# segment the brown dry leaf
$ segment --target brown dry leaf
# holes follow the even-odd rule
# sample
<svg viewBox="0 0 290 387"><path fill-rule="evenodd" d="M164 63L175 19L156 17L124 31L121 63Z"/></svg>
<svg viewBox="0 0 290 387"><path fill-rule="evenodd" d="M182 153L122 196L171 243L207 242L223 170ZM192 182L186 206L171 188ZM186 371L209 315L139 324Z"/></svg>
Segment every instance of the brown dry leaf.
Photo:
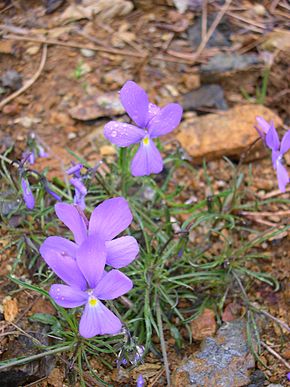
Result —
<svg viewBox="0 0 290 387"><path fill-rule="evenodd" d="M15 51L14 47L15 43L15 41L9 40L1 40L0 43L0 53L3 54L11 54L13 55Z"/></svg>
<svg viewBox="0 0 290 387"><path fill-rule="evenodd" d="M207 337L210 336L214 335L216 331L217 325L216 327L215 313L210 309L205 308L201 315L191 322L191 327L192 335L193 339L198 340L202 340Z"/></svg>
<svg viewBox="0 0 290 387"><path fill-rule="evenodd" d="M273 51L277 49L280 50L288 51L290 48L290 31L286 30L277 30L279 31L274 31L268 34L265 38L265 40L261 46L262 48L266 50Z"/></svg>
<svg viewBox="0 0 290 387"><path fill-rule="evenodd" d="M132 2L124 0L98 0L100 1L92 0L83 0L81 5L76 4L72 4L66 8L66 9L59 18L61 21L68 22L84 19L92 19L96 15L101 14L102 18L112 18L115 16L122 16L127 14L131 12L134 6Z"/></svg>
<svg viewBox="0 0 290 387"><path fill-rule="evenodd" d="M222 315L222 320L225 322L229 322L234 320L240 317L241 309L241 305L233 302L226 306L224 311Z"/></svg>
<svg viewBox="0 0 290 387"><path fill-rule="evenodd" d="M108 145L104 145L100 147L100 153L102 157L106 156L115 155L116 153L116 149L112 146Z"/></svg>
<svg viewBox="0 0 290 387"><path fill-rule="evenodd" d="M18 303L16 299L12 299L9 295L8 297L4 298L3 303L3 309L4 317L5 321L9 322L13 322L18 314Z"/></svg>

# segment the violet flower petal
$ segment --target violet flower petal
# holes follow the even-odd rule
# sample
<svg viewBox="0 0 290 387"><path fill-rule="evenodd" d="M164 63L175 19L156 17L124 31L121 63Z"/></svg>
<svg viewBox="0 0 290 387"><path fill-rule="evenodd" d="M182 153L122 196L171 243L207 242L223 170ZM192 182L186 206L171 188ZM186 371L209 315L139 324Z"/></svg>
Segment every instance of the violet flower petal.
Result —
<svg viewBox="0 0 290 387"><path fill-rule="evenodd" d="M137 242L135 238L131 236L122 236L124 237L117 238L111 241L106 241L107 257L106 264L111 266L115 268L121 268L126 266L130 264L136 257L139 252L139 247Z"/></svg>
<svg viewBox="0 0 290 387"><path fill-rule="evenodd" d="M262 117L261 116L257 116L256 119L258 126L258 128L256 128L258 131L259 133L259 129L262 133L267 134L268 131L271 125ZM261 137L263 137L262 134Z"/></svg>
<svg viewBox="0 0 290 387"><path fill-rule="evenodd" d="M40 248L40 254L44 253L48 250L53 250L63 255L69 256L74 259L76 259L76 252L78 248L77 244L69 240L62 237L56 236L51 236L46 239L42 244Z"/></svg>
<svg viewBox="0 0 290 387"><path fill-rule="evenodd" d="M85 195L82 195L76 188L74 198L74 204L78 206L83 210L85 210L86 206L85 201Z"/></svg>
<svg viewBox="0 0 290 387"><path fill-rule="evenodd" d="M62 252L54 248L50 248L44 243L40 248L40 253L43 258L49 267L53 270L56 275L73 288L77 288L81 290L86 290L87 286L86 280L78 266L76 260L71 256L64 251Z"/></svg>
<svg viewBox="0 0 290 387"><path fill-rule="evenodd" d="M96 207L92 213L90 218L89 225L89 235L95 234L102 237L106 242L112 239L127 228L131 223L133 218L127 201L122 197L117 197L110 199L106 200Z"/></svg>
<svg viewBox="0 0 290 387"><path fill-rule="evenodd" d="M91 338L97 335L112 334L116 334L120 332L122 327L121 321L100 301L97 300L96 305L90 305L90 302L87 303L81 318L79 328L80 335L86 338Z"/></svg>
<svg viewBox="0 0 290 387"><path fill-rule="evenodd" d="M148 97L145 91L133 81L127 81L124 85L120 91L120 96L121 102L126 111L130 117L136 124L142 128L145 128L148 120L148 108L149 102Z"/></svg>
<svg viewBox="0 0 290 387"><path fill-rule="evenodd" d="M85 240L87 236L87 228L84 220L76 208L76 207L70 204L62 203L57 203L55 206L55 210L56 214L61 221L72 231L75 240L77 244L81 244Z"/></svg>
<svg viewBox="0 0 290 387"><path fill-rule="evenodd" d="M160 112L154 117L152 119L149 124L148 129L151 138L155 138L167 134L176 128L179 124L181 120L183 111L182 107L178 104L174 103L170 103L160 110Z"/></svg>
<svg viewBox="0 0 290 387"><path fill-rule="evenodd" d="M57 304L63 307L68 308L74 308L83 305L87 302L88 298L89 297L87 293L78 289L73 288L69 286L60 284L55 284L51 286L49 293L50 295Z"/></svg>
<svg viewBox="0 0 290 387"><path fill-rule="evenodd" d="M29 155L28 160L28 161L32 166L35 162L35 154L34 150L32 150Z"/></svg>
<svg viewBox="0 0 290 387"><path fill-rule="evenodd" d="M289 182L289 176L287 170L282 164L281 162L277 161L276 165L277 167L276 169L278 182L279 188L281 192L285 192L286 190L286 186Z"/></svg>
<svg viewBox="0 0 290 387"><path fill-rule="evenodd" d="M148 110L148 124L152 119L154 117L160 112L161 108L160 108L156 105L152 103L149 103Z"/></svg>
<svg viewBox="0 0 290 387"><path fill-rule="evenodd" d="M28 180L24 178L22 178L21 181L22 194L25 204L28 209L33 209L35 205L35 202L34 197L29 184Z"/></svg>
<svg viewBox="0 0 290 387"><path fill-rule="evenodd" d="M153 141L147 138L141 142L140 146L132 160L131 165L131 172L133 176L141 176L153 174L157 174L161 172L163 168L163 163L161 155L157 148L153 142ZM143 144L146 139L148 143Z"/></svg>
<svg viewBox="0 0 290 387"><path fill-rule="evenodd" d="M102 276L104 269L106 261L106 250L104 241L98 238L94 235L91 235L83 242L77 251L76 256L77 265L87 281L91 289L95 288L96 285Z"/></svg>
<svg viewBox="0 0 290 387"><path fill-rule="evenodd" d="M115 121L111 121L105 125L104 130L104 136L112 143L120 147L126 147L139 142L146 134L144 130L132 125Z"/></svg>
<svg viewBox="0 0 290 387"><path fill-rule="evenodd" d="M282 155L286 153L290 148L290 130L288 130L284 135L281 141L280 151Z"/></svg>
<svg viewBox="0 0 290 387"><path fill-rule="evenodd" d="M131 290L133 286L133 282L124 274L118 270L110 270L104 278L100 280L93 292L94 296L99 299L104 300L111 300L117 298Z"/></svg>
<svg viewBox="0 0 290 387"><path fill-rule="evenodd" d="M78 176L78 174L83 167L83 164L77 163L79 164L74 165L66 170L66 173L69 175L77 174Z"/></svg>
<svg viewBox="0 0 290 387"><path fill-rule="evenodd" d="M140 374L137 379L136 387L144 387L145 385L145 381L142 374Z"/></svg>
<svg viewBox="0 0 290 387"><path fill-rule="evenodd" d="M70 182L75 188L77 190L83 195L85 195L87 194L87 190L85 186L82 182L80 178L72 178L71 177Z"/></svg>
<svg viewBox="0 0 290 387"><path fill-rule="evenodd" d="M268 147L274 151L278 151L280 146L280 142L278 134L275 128L273 123L271 123L270 127L267 133L265 138L266 144Z"/></svg>

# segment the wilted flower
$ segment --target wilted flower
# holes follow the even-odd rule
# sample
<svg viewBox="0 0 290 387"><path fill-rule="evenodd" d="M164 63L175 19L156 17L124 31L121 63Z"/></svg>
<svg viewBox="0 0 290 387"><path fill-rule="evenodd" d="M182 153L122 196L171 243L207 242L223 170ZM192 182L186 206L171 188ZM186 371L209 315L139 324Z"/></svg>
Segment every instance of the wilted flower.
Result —
<svg viewBox="0 0 290 387"><path fill-rule="evenodd" d="M78 205L83 211L86 207L85 202L85 197L87 194L87 190L85 186L82 182L83 178L80 172L84 165L80 164L76 164L67 170L67 174L75 176L70 179L70 183L74 186L75 190L74 200L74 204Z"/></svg>
<svg viewBox="0 0 290 387"><path fill-rule="evenodd" d="M36 137L35 133L31 133L28 138L27 143L27 150L23 153L22 158L25 159L32 165L35 163L35 159L38 157L47 157L48 155L45 151L42 145L39 144L36 138Z"/></svg>
<svg viewBox="0 0 290 387"><path fill-rule="evenodd" d="M133 81L127 81L120 91L120 99L127 113L130 117L138 126L133 125L116 121L111 121L105 125L104 132L105 137L111 142L120 147L127 147L133 144L141 143L131 163L131 171L133 176L143 176L161 172L163 168L163 162L160 153L154 143L153 139L167 134L173 130L179 125L182 114L182 109L180 105L175 103L170 103L161 109L157 106L149 102L146 92Z"/></svg>
<svg viewBox="0 0 290 387"><path fill-rule="evenodd" d="M35 205L35 202L33 194L31 190L31 188L27 179L23 177L22 176L21 181L22 195L27 208L29 209L33 209Z"/></svg>
<svg viewBox="0 0 290 387"><path fill-rule="evenodd" d="M122 327L122 323L100 300L112 300L126 293L132 288L133 284L129 278L118 270L104 271L106 260L106 247L104 241L93 235L89 235L83 242L78 249L74 251L73 243L66 240L66 249L49 255L49 260L47 255L45 260L52 269L67 285L59 284L52 285L49 292L50 295L57 304L65 308L73 308L86 305L80 321L79 327L79 331L82 337L90 338L96 335L119 333ZM39 249L42 255L43 246ZM75 258L73 256L75 252Z"/></svg>
<svg viewBox="0 0 290 387"><path fill-rule="evenodd" d="M134 237L130 236L115 237L129 226L132 221L132 215L126 200L121 197L106 200L96 207L92 213L89 222L84 214L73 205L64 203L56 203L55 210L58 217L72 232L74 236L75 242L69 240L61 237L55 236L48 237L41 246L40 253L47 263L55 272L58 276L57 268L53 268L50 263L56 255L61 255L63 254L71 259L76 259L78 249L91 235L104 241L106 249L106 264L116 268L125 267L135 259L139 251L138 243Z"/></svg>

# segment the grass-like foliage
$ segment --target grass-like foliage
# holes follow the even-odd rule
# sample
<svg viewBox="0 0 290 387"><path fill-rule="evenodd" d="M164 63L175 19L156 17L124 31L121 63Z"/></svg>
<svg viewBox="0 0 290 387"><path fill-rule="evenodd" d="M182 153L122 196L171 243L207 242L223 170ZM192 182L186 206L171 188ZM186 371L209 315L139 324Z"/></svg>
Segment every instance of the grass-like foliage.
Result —
<svg viewBox="0 0 290 387"><path fill-rule="evenodd" d="M112 161L95 166L68 150L74 162L81 163L85 171L81 181L87 188L85 212L88 218L98 204L109 198L122 196L128 201L133 217L133 222L125 234L135 237L139 244L140 250L138 257L129 265L120 270L133 281L133 289L116 300L106 302L107 307L122 321L122 330L117 335L99 335L89 339L80 336L78 328L80 308L65 309L53 301L48 292L49 287L57 279L39 255L39 247L47 237L55 235L71 238L69 232L57 218L54 210L55 196L50 195L50 189L64 202L73 204L74 190L67 181L56 179L48 183L45 170L40 174L12 160L18 149L9 149L1 157L1 200L2 240L6 241L0 253L8 252L13 255L10 277L16 288L26 289L48 298L57 310L57 317L43 313L34 315L29 319L50 326L49 335L54 343L50 346L36 344L37 351L35 355L6 360L0 364L1 369L28 362L49 354L65 353L68 373L75 373L81 384L85 385L86 373L100 382L107 385L90 365L90 355L98 356L108 369L116 367L135 367L149 351L163 357L168 379L169 373L165 338L172 336L180 349L191 340L190 323L207 306L213 307L220 318L228 294L235 294L243 300L249 319L249 333L255 325L255 310L247 294L247 289L255 281L262 281L278 289L279 284L270 274L255 270L253 263L270 258L258 249L264 242L285 232L289 226L259 231L246 221L243 212L263 210L273 202L290 202L285 199L270 199L262 201L254 195L244 181L241 164L232 165L232 181L223 191L194 202L181 200L186 193L186 188L176 177L180 170L185 174L195 176L195 171L185 158L183 150L177 146L165 157L163 173L156 175L135 177L131 175L129 166L135 149L120 148L118 156ZM21 180L24 176L29 183L36 202L30 210L22 199ZM204 162L205 180L210 191L211 182ZM191 235L199 235L198 244L192 240ZM20 268L22 273L34 273L19 277ZM219 240L219 251L213 248ZM154 343L157 336L160 346ZM159 142L158 149L163 150Z"/></svg>

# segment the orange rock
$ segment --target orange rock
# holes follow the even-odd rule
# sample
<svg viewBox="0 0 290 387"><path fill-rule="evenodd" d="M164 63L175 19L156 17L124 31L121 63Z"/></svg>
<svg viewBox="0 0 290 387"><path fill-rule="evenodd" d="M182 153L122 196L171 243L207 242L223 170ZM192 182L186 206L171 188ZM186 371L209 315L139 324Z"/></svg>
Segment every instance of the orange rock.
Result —
<svg viewBox="0 0 290 387"><path fill-rule="evenodd" d="M266 107L259 105L239 105L222 114L209 114L204 116L196 117L185 121L179 126L180 130L176 137L184 148L193 159L193 163L200 163L204 157L208 160L218 158L224 156L240 156L243 151L247 150L250 145L258 138L258 134L254 127L256 120L256 116L262 116L268 121L273 120L276 127L282 126L282 121L276 114ZM251 158L258 158L262 156L256 153L257 148L251 151Z"/></svg>
<svg viewBox="0 0 290 387"><path fill-rule="evenodd" d="M215 316L214 312L210 309L205 308L201 315L191 322L191 327L192 335L193 339L197 340L201 340L205 338L206 337L214 335L216 331L216 325Z"/></svg>

